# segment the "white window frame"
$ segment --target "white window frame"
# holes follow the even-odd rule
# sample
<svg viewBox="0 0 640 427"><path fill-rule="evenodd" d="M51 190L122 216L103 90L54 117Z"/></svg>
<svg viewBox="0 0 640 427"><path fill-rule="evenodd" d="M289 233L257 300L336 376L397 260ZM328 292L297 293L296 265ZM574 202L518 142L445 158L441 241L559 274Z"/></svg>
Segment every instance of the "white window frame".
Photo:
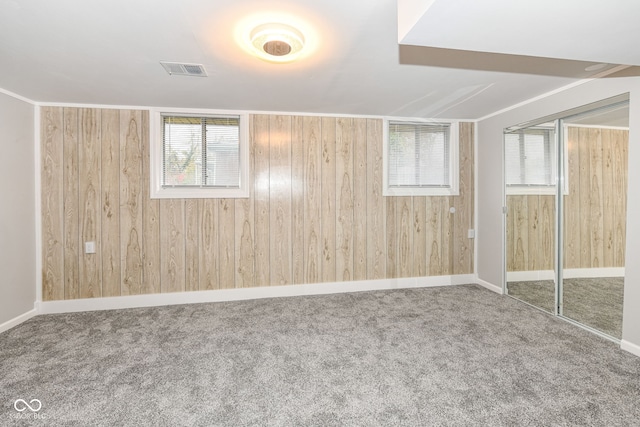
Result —
<svg viewBox="0 0 640 427"><path fill-rule="evenodd" d="M201 198L249 198L249 163L250 159L249 134L249 114L240 114L236 112L212 110L182 109L155 109L150 111L150 198L156 199ZM163 121L162 117L172 115L181 116L204 117L235 116L239 117L239 156L240 188L188 187L166 187L162 185L163 181Z"/></svg>
<svg viewBox="0 0 640 427"><path fill-rule="evenodd" d="M393 118L389 117L384 119L383 130L383 196L455 196L459 195L459 122L446 120L427 120L400 118ZM403 122L420 124L449 125L449 186L437 187L433 186L393 187L389 186L388 174L389 164L389 122Z"/></svg>

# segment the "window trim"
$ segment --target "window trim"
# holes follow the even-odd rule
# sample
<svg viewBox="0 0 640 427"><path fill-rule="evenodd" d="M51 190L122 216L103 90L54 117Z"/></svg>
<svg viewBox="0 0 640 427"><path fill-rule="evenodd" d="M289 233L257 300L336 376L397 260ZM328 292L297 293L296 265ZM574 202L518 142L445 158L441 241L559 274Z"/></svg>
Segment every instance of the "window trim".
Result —
<svg viewBox="0 0 640 427"><path fill-rule="evenodd" d="M150 110L150 145L149 149L150 175L150 195L151 199L207 198L248 198L250 194L249 187L250 152L249 141L249 115L245 113L215 110L181 109L156 109ZM162 186L163 178L163 148L162 116L173 116L210 117L233 116L239 117L239 133L240 143L239 150L240 188L191 187L166 187Z"/></svg>
<svg viewBox="0 0 640 427"><path fill-rule="evenodd" d="M383 196L459 196L459 121L441 120L433 120L398 118L389 117L384 119L383 128ZM429 187L425 186L405 187L393 187L389 186L388 176L389 162L389 126L390 122L402 122L420 124L445 125L449 125L449 186L445 187Z"/></svg>

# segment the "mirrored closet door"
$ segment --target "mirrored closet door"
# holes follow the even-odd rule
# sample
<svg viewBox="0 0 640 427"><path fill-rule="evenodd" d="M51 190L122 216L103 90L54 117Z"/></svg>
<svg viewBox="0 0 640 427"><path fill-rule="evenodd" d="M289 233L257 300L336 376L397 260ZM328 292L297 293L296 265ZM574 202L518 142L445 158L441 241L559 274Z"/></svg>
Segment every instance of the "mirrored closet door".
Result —
<svg viewBox="0 0 640 427"><path fill-rule="evenodd" d="M621 339L626 223L628 129L628 97L624 95L507 129L504 136L505 182L506 293L526 303L614 339Z"/></svg>

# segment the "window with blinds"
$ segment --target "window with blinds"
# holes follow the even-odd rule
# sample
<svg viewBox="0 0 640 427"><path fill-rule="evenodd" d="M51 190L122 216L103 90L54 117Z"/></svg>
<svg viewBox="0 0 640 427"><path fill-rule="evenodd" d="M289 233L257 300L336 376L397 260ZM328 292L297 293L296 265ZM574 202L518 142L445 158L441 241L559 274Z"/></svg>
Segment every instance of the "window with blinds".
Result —
<svg viewBox="0 0 640 427"><path fill-rule="evenodd" d="M456 152L453 148L452 127L450 123L429 123L389 121L386 152L386 195L427 195L454 194L458 190L454 188L453 175L453 158Z"/></svg>
<svg viewBox="0 0 640 427"><path fill-rule="evenodd" d="M555 152L555 133L553 128L526 128L513 133L505 134L505 178L507 187L515 188L520 187L555 187L555 170L554 166Z"/></svg>
<svg viewBox="0 0 640 427"><path fill-rule="evenodd" d="M240 117L221 117L162 116L162 148L163 152L162 171L162 187L200 187L223 188L240 188Z"/></svg>

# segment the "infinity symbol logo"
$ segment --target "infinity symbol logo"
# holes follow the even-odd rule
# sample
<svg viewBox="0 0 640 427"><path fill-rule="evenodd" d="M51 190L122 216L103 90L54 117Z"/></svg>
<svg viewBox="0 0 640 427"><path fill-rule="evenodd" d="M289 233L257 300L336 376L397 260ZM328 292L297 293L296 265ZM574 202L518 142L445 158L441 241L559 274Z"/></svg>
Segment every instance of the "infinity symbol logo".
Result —
<svg viewBox="0 0 640 427"><path fill-rule="evenodd" d="M37 399L33 399L28 403L23 399L19 399L14 402L14 409L19 412L24 412L27 408L34 412L38 412L42 407L41 401Z"/></svg>

